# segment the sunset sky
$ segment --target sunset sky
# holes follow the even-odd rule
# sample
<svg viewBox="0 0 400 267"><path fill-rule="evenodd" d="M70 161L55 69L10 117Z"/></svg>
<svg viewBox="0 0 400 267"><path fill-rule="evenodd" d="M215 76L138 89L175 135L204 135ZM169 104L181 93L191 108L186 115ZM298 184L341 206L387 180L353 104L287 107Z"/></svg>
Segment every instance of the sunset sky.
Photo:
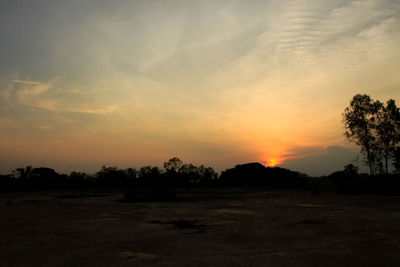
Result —
<svg viewBox="0 0 400 267"><path fill-rule="evenodd" d="M313 175L328 174L355 160L358 154L344 138L340 115L356 93L365 93L384 102L390 98L400 101L400 1L371 0L355 1L343 0L256 1L208 0L200 1L70 0L2 0L0 6L0 173L10 173L13 169L28 165L49 167L67 173L73 170L95 172L104 164L123 168L150 165L162 166L163 162L174 156L191 163L209 165L220 171L238 164L257 161L269 165L277 165Z"/></svg>

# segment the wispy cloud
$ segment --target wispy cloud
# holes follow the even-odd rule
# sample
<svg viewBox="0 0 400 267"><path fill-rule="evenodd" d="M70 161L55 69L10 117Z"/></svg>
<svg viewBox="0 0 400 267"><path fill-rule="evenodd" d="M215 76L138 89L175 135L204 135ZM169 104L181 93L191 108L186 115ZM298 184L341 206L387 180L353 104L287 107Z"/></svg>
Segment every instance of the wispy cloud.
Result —
<svg viewBox="0 0 400 267"><path fill-rule="evenodd" d="M43 95L54 86L54 80L47 82L41 82L26 80L14 80L11 81L14 85L15 94L19 102L24 105L32 107L43 108L49 110L56 110L56 101L48 98Z"/></svg>
<svg viewBox="0 0 400 267"><path fill-rule="evenodd" d="M110 114L115 112L120 109L119 105L111 105L102 107L94 108L72 108L68 109L68 111L73 112L85 113L92 114L101 114L105 115L106 114Z"/></svg>
<svg viewBox="0 0 400 267"><path fill-rule="evenodd" d="M290 6L284 1L281 6L281 12L277 14L272 14L274 19L263 33L258 36L256 47L240 58L227 69L229 77L237 77L233 83L240 81L244 83L267 76L285 75L289 77L306 72L327 72L340 70L347 71L362 67L364 63L375 60L380 55L373 52L384 50L384 45L392 47L392 40L398 36L395 31L400 25L398 20L400 9L398 4L388 5L389 1L355 1L332 4L328 1L324 1L325 4L318 5L313 1L294 1Z"/></svg>
<svg viewBox="0 0 400 267"><path fill-rule="evenodd" d="M10 105L21 105L27 107L39 108L54 112L72 112L92 114L110 114L119 110L120 108L118 104L107 104L101 105L93 101L88 101L86 94L79 90L66 88L62 83L60 83L58 77L47 82L43 82L30 80L11 80L7 86L1 90L3 99ZM66 98L66 93L75 96L71 99ZM60 86L62 89L60 92Z"/></svg>
<svg viewBox="0 0 400 267"><path fill-rule="evenodd" d="M59 145L64 143L64 141L60 140L52 140L54 141L45 142L45 145L50 146Z"/></svg>

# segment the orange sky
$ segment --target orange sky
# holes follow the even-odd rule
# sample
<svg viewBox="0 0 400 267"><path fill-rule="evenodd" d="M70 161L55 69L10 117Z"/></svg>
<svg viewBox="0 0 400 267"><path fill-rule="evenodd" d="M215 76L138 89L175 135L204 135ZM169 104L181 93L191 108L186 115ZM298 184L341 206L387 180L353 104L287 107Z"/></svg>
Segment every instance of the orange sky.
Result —
<svg viewBox="0 0 400 267"><path fill-rule="evenodd" d="M400 5L398 1L382 0L350 1L199 1L195 2L181 1L118 1L108 2L88 1L72 4L56 0L25 1L0 2L0 34L4 37L0 47L0 172L7 173L15 168L27 165L52 167L62 172L77 170L94 172L104 164L122 167L138 167L151 164L161 166L162 162L176 155L186 162L210 165L220 170L242 163L257 161L270 166L278 165L317 175L324 174L351 162L357 156L343 137L341 114L354 94L365 93L378 100L399 99L400 39ZM332 163L331 167L320 163L321 159Z"/></svg>

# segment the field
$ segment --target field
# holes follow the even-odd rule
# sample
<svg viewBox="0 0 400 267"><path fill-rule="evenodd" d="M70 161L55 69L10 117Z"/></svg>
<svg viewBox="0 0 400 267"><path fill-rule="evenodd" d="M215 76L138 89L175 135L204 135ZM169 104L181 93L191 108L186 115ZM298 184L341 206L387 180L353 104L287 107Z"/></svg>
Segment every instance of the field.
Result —
<svg viewBox="0 0 400 267"><path fill-rule="evenodd" d="M400 196L367 196L317 195L307 192L285 191L266 191L258 189L228 189L180 191L177 201L129 203L121 202L122 192L89 192L84 193L56 192L13 193L0 195L0 266L7 266L400 266Z"/></svg>

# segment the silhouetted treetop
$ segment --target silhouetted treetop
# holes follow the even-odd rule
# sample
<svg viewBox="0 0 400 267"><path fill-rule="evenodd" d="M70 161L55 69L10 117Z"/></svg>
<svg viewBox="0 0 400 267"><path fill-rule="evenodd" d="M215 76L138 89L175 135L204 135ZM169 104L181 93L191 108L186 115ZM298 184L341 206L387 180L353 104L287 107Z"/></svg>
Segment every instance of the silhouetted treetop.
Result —
<svg viewBox="0 0 400 267"><path fill-rule="evenodd" d="M170 172L177 173L181 167L183 163L179 158L175 157L174 157L163 163L164 168L166 172Z"/></svg>

